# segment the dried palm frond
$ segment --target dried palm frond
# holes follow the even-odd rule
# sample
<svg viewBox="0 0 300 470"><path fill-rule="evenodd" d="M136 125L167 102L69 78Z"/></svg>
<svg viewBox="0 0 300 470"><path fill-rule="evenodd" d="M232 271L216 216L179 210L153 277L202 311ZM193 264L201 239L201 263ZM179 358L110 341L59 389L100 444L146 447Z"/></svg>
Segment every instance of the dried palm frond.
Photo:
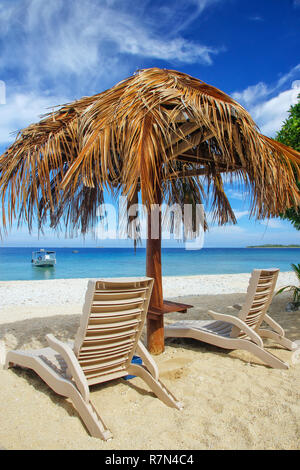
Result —
<svg viewBox="0 0 300 470"><path fill-rule="evenodd" d="M110 89L92 97L87 97L63 106L47 115L39 122L19 132L15 141L0 158L0 194L2 198L2 217L4 229L17 216L20 222L26 221L30 230L35 216L41 228L47 221L49 214L52 226L57 227L61 221L72 229L80 228L84 233L95 223L97 206L102 202L106 191L127 196L129 201L137 201L137 192L141 192L141 202L148 206L157 201L157 191L161 191L164 202L183 205L188 199L193 205L202 203L206 196L205 185L212 190L212 210L219 223L235 222L235 217L224 190L222 175L231 175L238 178L244 188L251 193L251 214L259 218L275 216L300 202L295 177L299 172L300 153L260 134L249 113L233 99L218 89L188 75L176 71L154 68L140 71Z"/></svg>

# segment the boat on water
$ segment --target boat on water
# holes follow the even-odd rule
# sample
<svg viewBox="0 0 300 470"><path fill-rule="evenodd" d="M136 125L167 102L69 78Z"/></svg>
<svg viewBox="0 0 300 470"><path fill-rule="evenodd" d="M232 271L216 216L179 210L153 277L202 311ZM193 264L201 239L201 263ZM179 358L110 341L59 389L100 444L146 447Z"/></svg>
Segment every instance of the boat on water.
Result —
<svg viewBox="0 0 300 470"><path fill-rule="evenodd" d="M42 249L39 250L32 253L32 258L31 262L36 266L45 267L54 266L56 263L56 252L54 251L50 251Z"/></svg>

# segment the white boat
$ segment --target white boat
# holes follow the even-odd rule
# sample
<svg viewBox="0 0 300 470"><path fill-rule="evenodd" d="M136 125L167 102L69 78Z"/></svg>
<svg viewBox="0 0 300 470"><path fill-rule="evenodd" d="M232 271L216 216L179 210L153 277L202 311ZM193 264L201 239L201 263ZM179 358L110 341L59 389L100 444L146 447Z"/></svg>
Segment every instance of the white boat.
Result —
<svg viewBox="0 0 300 470"><path fill-rule="evenodd" d="M39 250L32 253L32 258L31 262L36 266L46 267L53 266L56 264L56 252L54 251L50 251L42 249Z"/></svg>

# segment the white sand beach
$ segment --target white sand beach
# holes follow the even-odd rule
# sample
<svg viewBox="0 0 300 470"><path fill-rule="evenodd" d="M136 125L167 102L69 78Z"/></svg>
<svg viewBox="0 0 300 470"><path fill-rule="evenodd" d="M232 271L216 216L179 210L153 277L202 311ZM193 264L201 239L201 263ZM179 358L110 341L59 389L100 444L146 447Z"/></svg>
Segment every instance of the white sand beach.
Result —
<svg viewBox="0 0 300 470"><path fill-rule="evenodd" d="M185 406L183 411L172 410L156 399L139 378L128 381L120 380L92 387L92 400L115 438L106 443L89 435L70 402L52 392L34 372L18 369L0 370L0 447L8 449L205 449L300 449L300 354L290 352L271 342L266 342L267 348L291 366L285 371L268 368L258 359L245 351L228 351L188 339L167 339L165 353L155 357L161 373L161 379ZM28 281L0 282L0 361L4 359L5 351L12 349L27 349L45 347L45 334L52 333L62 340L73 339L79 323L87 279L58 279L46 281ZM179 277L165 277L163 281L165 298L182 301L195 306L185 314L172 313L165 317L166 324L178 319L207 319L207 309L233 314L229 306L243 301L249 280L248 274L206 275ZM288 338L300 341L300 312L285 312L285 305L290 299L289 293L274 297L269 312L285 329ZM293 272L280 273L277 287L297 283Z"/></svg>

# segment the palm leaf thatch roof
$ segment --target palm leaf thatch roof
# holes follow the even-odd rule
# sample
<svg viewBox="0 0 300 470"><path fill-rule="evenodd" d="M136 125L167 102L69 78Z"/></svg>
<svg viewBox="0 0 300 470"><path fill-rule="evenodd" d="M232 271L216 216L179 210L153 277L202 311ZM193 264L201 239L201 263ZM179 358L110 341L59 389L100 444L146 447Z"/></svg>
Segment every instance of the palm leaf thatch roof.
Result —
<svg viewBox="0 0 300 470"><path fill-rule="evenodd" d="M91 97L87 97L63 106L43 117L41 121L19 132L15 141L0 158L0 194L2 198L2 210L3 228L7 227L16 216L20 222L26 221L30 230L35 217L42 228L50 214L52 226L57 226L62 219L67 226L87 231L94 224L97 206L104 201L105 190L127 195L129 202L136 202L140 191L142 204L156 203L156 193L160 189L165 203L203 203L209 191L213 214L220 224L236 220L225 193L222 175L237 179L251 196L251 214L259 218L274 216L299 203L299 194L295 179L299 172L300 153L261 134L249 114L240 104L218 89L188 75L176 71L153 68L140 71L110 89Z"/></svg>

